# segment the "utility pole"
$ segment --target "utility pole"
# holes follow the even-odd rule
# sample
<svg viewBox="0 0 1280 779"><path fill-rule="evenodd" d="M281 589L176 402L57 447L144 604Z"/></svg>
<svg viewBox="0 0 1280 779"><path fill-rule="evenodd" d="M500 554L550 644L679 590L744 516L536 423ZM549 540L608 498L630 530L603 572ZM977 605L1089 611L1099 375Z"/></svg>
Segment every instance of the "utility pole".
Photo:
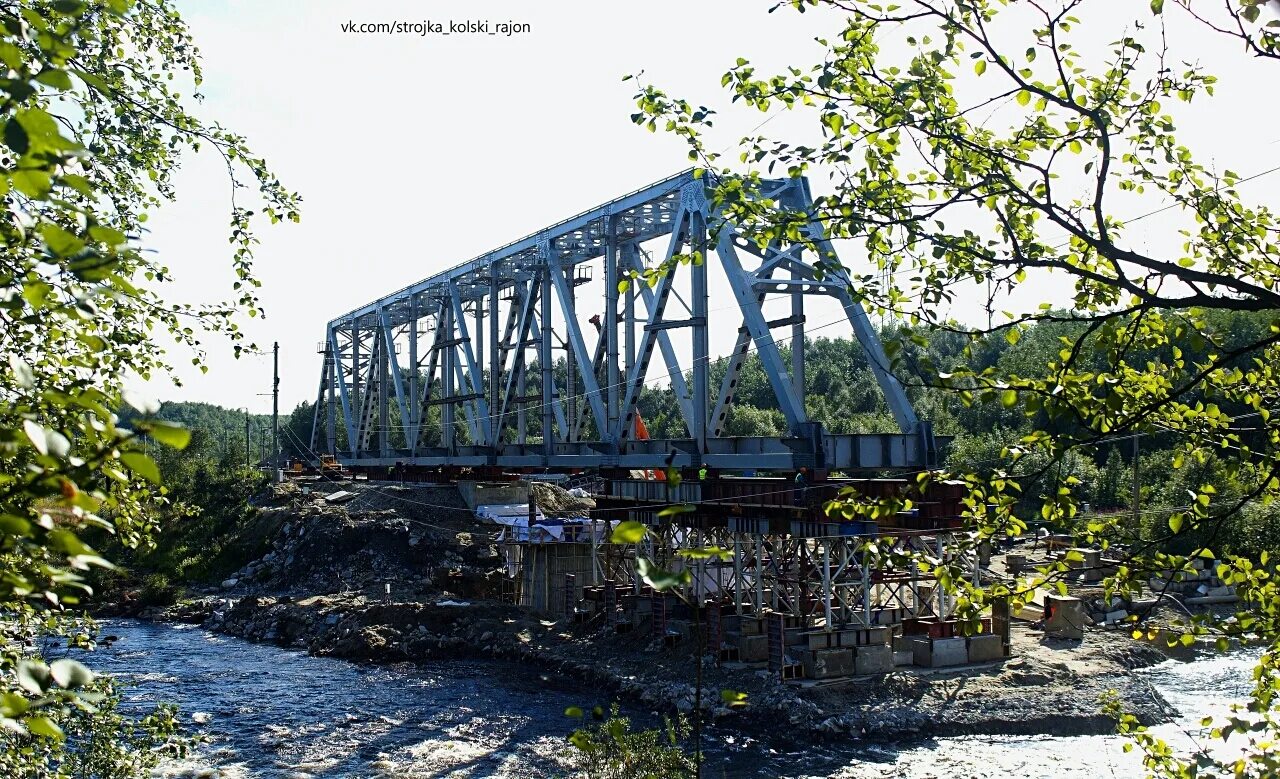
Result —
<svg viewBox="0 0 1280 779"><path fill-rule="evenodd" d="M269 464L274 467L279 467L279 435L278 412L279 388L279 342L273 342L273 401L272 424L272 434L270 458Z"/></svg>

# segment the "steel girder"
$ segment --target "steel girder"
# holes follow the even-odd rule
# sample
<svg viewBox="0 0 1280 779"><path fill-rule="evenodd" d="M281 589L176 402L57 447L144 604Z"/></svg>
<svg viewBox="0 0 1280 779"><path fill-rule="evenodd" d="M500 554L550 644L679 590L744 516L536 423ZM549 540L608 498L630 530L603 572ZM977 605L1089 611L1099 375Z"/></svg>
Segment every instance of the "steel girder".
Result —
<svg viewBox="0 0 1280 779"><path fill-rule="evenodd" d="M347 465L492 466L518 468L660 467L665 464L792 470L804 465L852 471L934 466L937 448L929 425L916 416L861 305L850 295L849 278L841 273L817 274L799 245L774 244L762 250L721 220L709 203L706 181L687 171L614 200L340 316L328 323L311 445L314 453L331 452ZM840 302L901 432L891 435L829 435L807 417L804 400L804 296L827 294ZM758 354L789 431L783 437L730 438L723 435L740 373L751 350ZM727 279L739 316L739 334L720 388L710 387L708 276L713 267ZM674 393L687 437L637 441L637 408L655 351L663 357L665 391ZM799 211L813 208L805 179L768 181L765 196ZM603 262L604 300L580 301L575 292L595 262ZM792 317L771 322L764 315L764 301L779 294L791 298ZM790 325L791 365L786 365L773 331ZM647 265L668 268L650 284L625 280ZM815 222L810 231L821 252L834 260L834 251Z"/></svg>

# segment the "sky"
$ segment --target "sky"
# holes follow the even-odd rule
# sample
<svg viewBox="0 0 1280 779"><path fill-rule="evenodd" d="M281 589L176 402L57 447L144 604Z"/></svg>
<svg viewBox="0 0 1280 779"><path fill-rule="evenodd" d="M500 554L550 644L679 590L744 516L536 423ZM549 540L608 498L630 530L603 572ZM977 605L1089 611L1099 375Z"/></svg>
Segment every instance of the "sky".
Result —
<svg viewBox="0 0 1280 779"><path fill-rule="evenodd" d="M303 195L302 223L260 227L257 266L267 318L242 321L250 338L269 353L272 341L280 343L281 410L314 398L321 369L316 349L329 319L427 276L687 167L686 146L674 136L647 133L632 124L634 84L621 78L635 72L696 104L726 105L719 78L738 56L748 56L763 72L818 60L822 53L813 36L838 32L841 20L830 12L766 12L775 0L654 0L623 2L477 0L464 4L419 0L178 0L203 55L205 100L194 111L242 133L286 185ZM221 161L204 152L188 158L176 180L178 200L151 215L148 244L178 277L163 294L189 303L225 298L232 282L226 236L229 187ZM1249 61L1231 47L1196 37L1195 54L1213 58L1221 81L1214 111L1189 111L1179 131L1189 146L1210 149L1214 160L1245 175L1280 164L1280 114ZM235 359L227 343L210 338L207 374L181 368L182 388L157 379L141 389L161 399L200 401L270 411L271 360L268 355ZM531 31L518 35L380 35L343 32L344 23L470 19L527 23ZM810 134L811 117L738 111L723 113L711 138L711 148L727 147L768 118L768 133L796 139ZM728 352L740 321L712 317L711 354ZM1065 287L1043 278L1026 287L1023 302L1055 298ZM967 295L953 312L961 319L987 318L974 295ZM1168 226L1159 215L1144 223L1153 243L1168 242ZM832 322L839 309L829 302L810 309L810 322ZM1258 180L1248 194L1274 194L1280 175ZM726 287L713 280L712 297L719 302ZM1164 204L1133 202L1138 214ZM845 335L849 328L830 327L822 335Z"/></svg>

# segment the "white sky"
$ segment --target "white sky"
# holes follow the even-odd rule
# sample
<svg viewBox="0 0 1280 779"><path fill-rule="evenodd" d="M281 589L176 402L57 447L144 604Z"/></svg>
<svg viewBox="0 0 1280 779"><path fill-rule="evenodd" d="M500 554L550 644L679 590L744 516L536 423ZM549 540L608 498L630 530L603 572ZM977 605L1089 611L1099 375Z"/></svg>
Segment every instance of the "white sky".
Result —
<svg viewBox="0 0 1280 779"><path fill-rule="evenodd" d="M478 0L464 4L417 0L179 0L203 54L206 101L196 112L244 134L286 185L303 194L302 223L260 228L257 268L268 318L241 323L260 347L281 343L281 412L315 396L321 364L315 350L329 318L687 166L685 145L673 136L646 133L631 124L634 84L620 77L639 71L672 94L721 109L728 105L718 79L739 55L750 58L764 73L821 57L813 36L838 32L841 22L829 12L765 12L775 0L647 0L640 2ZM1210 61L1221 79L1214 109L1190 112L1178 130L1184 143L1245 175L1280 164L1280 125L1270 88L1277 70L1250 62L1229 45L1190 32L1180 48ZM179 201L152 215L148 243L178 276L164 294L188 302L225 297L232 282L226 233L228 185L218 159L204 153L190 159L177 179ZM146 391L166 399L202 401L269 412L270 357L233 358L226 344L210 339L209 374L184 369L182 389L156 381ZM344 22L469 18L529 22L533 32L519 37L353 35L339 29ZM715 149L737 140L765 117L740 110L723 115L715 131ZM793 138L811 132L812 113L771 119L766 133ZM728 351L740 320L713 320L712 355ZM1064 288L1049 281L1027 287L1028 300L1051 299ZM1241 190L1266 200L1280 182L1277 174ZM833 320L838 309L829 303L809 310L812 325ZM957 317L986 321L975 300L956 307ZM1160 241L1161 219L1151 218L1143 225ZM1165 204L1155 200L1134 205L1138 214ZM830 327L820 335L846 335L848 328ZM727 302L713 285L713 308Z"/></svg>

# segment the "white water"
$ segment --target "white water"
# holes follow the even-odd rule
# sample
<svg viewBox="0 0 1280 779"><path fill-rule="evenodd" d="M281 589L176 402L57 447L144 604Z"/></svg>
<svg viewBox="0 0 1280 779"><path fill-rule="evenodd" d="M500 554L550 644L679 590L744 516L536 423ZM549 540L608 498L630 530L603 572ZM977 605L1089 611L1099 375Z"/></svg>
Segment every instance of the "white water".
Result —
<svg viewBox="0 0 1280 779"><path fill-rule="evenodd" d="M606 704L595 692L512 663L452 661L414 666L367 667L214 635L196 628L122 621L108 624L104 632L121 636L114 645L95 654L93 665L134 685L125 694L131 706L176 702L191 730L210 739L189 762L164 766L163 777L242 777L506 777L514 779L566 774L564 736L574 724L563 716L565 706ZM837 777L841 779L902 779L1141 776L1140 756L1125 753L1119 737L970 737L937 739L899 748L850 742L835 746L791 746L783 733L768 743L719 729L710 733L706 777ZM1242 653L1187 662L1171 661L1142 673L1185 716L1155 731L1175 744L1188 745L1205 714L1220 714L1247 693L1253 655ZM641 712L641 724L653 723Z"/></svg>

